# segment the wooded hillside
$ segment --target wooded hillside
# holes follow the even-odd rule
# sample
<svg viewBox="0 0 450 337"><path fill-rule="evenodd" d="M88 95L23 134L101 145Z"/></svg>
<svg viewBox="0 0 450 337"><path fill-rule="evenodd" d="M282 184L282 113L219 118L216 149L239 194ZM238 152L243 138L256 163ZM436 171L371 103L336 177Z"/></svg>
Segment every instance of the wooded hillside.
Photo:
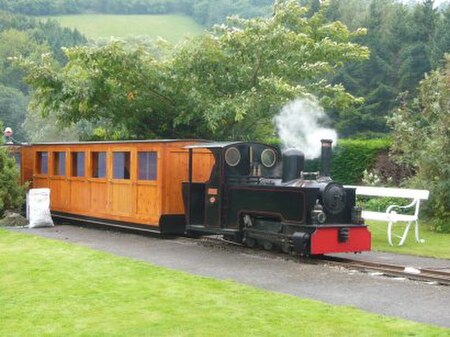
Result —
<svg viewBox="0 0 450 337"><path fill-rule="evenodd" d="M414 94L419 81L424 78L424 74L439 67L445 52L450 52L450 7L435 8L433 0L425 0L416 4L407 5L391 0L331 0L325 14L328 21L340 21L352 29L363 27L367 29L367 35L362 35L355 41L368 47L371 53L367 62L356 64L348 63L333 76L331 83L341 84L354 96L364 98L364 102L345 111L328 110L329 115L334 121L335 126L342 136L353 136L374 137L389 131L385 118L399 106L398 95L405 91ZM241 0L237 1L221 0L214 1L208 0L61 0L1 0L0 7L8 11L37 15L88 13L141 14L184 13L192 17L198 22L207 26L223 23L227 16L235 14L245 18L261 16L269 18L272 13L272 0ZM308 16L313 15L320 7L319 0L303 0L299 2L308 7ZM55 51L62 57L61 51L56 47Z"/></svg>

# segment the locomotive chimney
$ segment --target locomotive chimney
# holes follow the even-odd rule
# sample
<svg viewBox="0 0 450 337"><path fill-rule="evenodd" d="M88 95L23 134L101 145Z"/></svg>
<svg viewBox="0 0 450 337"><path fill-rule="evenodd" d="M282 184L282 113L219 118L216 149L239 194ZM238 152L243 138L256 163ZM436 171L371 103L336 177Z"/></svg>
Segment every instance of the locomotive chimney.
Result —
<svg viewBox="0 0 450 337"><path fill-rule="evenodd" d="M302 151L293 148L286 150L283 154L283 172L282 181L285 182L300 178L301 173L304 169L304 155Z"/></svg>
<svg viewBox="0 0 450 337"><path fill-rule="evenodd" d="M330 177L330 166L331 160L332 144L332 140L330 139L322 139L321 142L322 143L321 152L322 167L321 176L324 177Z"/></svg>

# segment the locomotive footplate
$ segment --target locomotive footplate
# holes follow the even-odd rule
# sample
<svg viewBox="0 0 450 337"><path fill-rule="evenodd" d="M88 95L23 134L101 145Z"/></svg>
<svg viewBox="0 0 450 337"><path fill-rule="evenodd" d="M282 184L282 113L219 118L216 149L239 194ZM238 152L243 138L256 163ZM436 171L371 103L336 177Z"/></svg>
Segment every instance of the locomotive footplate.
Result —
<svg viewBox="0 0 450 337"><path fill-rule="evenodd" d="M293 226L290 224L279 223L280 231L269 231L265 229L250 227L244 228L244 241L248 246L253 247L257 242L266 249L270 249L273 246L278 246L285 252L293 252L305 255L311 255L324 254L332 252L355 252L367 251L371 249L371 234L367 227L363 225L333 225ZM288 227L290 233L283 233L283 228L285 232Z"/></svg>

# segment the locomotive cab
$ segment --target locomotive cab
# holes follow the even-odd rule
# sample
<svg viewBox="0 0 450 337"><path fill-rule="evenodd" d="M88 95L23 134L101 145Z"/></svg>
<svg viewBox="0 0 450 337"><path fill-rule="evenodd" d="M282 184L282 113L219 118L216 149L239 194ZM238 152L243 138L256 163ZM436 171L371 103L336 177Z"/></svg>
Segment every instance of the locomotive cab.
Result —
<svg viewBox="0 0 450 337"><path fill-rule="evenodd" d="M186 214L187 230L205 233L219 233L239 237L240 228L237 222L230 224L227 211L229 187L235 185L255 185L260 184L262 180L281 179L281 153L274 147L258 143L240 142L217 142L192 145L187 147L189 151L189 180L183 184L183 196ZM192 178L194 174L193 170L194 152L206 149L212 153L215 161L208 182L194 182Z"/></svg>

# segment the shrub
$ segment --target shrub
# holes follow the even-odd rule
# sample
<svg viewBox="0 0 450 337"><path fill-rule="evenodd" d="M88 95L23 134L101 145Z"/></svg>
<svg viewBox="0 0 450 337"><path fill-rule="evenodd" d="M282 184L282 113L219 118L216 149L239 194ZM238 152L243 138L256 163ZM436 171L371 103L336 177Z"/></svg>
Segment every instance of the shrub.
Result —
<svg viewBox="0 0 450 337"><path fill-rule="evenodd" d="M407 95L403 99L403 105L394 113L389 122L393 129L393 150L397 161L410 167L416 174L410 181L410 187L423 188L430 190L430 199L425 205L424 209L433 220L436 231L450 232L450 129L450 115L449 111L450 103L450 55L446 55L446 65L426 76L421 82L415 99L409 101Z"/></svg>
<svg viewBox="0 0 450 337"><path fill-rule="evenodd" d="M2 216L5 210L18 210L24 202L25 192L25 187L19 185L20 177L19 172L16 166L14 158L9 157L7 147L0 147L0 217Z"/></svg>
<svg viewBox="0 0 450 337"><path fill-rule="evenodd" d="M405 206L411 203L411 200L408 199L396 198L372 197L374 198L364 197L358 197L357 201L359 206L360 206L365 210L369 211L384 212L386 211L388 207L392 205ZM404 210L396 208L398 209L393 210L398 213L405 214L411 214L411 209Z"/></svg>

